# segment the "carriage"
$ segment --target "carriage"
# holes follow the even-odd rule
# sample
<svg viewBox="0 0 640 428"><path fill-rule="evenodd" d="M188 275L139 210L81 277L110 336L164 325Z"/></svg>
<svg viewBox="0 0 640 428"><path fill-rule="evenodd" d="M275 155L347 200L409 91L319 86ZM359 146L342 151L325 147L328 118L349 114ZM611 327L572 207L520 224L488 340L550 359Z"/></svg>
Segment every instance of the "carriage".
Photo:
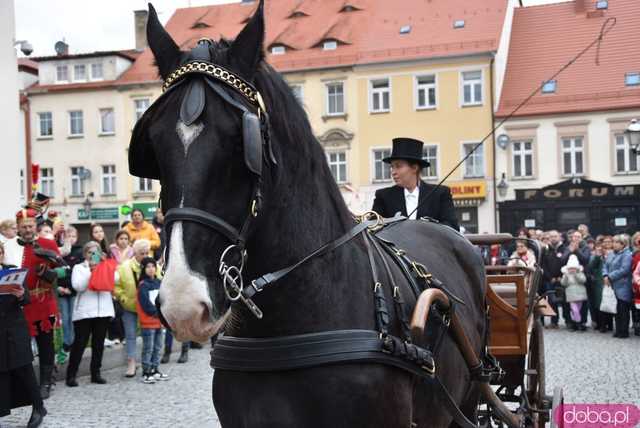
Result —
<svg viewBox="0 0 640 428"><path fill-rule="evenodd" d="M563 389L555 386L552 397L546 394L546 378L543 325L539 317L554 315L553 309L549 306L546 299L541 298L542 274L540 267L514 266L487 266L487 301L490 323L489 351L496 359L501 369L500 376L491 383L496 387L495 395L503 403L507 403L515 413L526 415L533 427L545 427L548 422L553 427L561 426L553 418L557 408L563 404ZM465 235L474 245L502 244L515 240L510 234L488 235ZM489 404L482 403L479 412L479 421L481 426L501 426L504 422Z"/></svg>

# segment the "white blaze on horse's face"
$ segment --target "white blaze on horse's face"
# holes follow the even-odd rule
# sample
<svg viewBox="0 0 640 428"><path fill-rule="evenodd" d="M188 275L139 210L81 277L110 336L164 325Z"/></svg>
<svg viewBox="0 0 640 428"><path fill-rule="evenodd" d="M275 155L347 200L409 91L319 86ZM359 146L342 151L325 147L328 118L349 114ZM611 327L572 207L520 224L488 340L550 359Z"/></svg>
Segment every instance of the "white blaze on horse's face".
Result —
<svg viewBox="0 0 640 428"><path fill-rule="evenodd" d="M208 291L208 285L205 277L191 270L186 259L183 238L183 223L179 221L172 226L170 241L170 247L169 260L160 290L161 312L173 330L178 340L190 340L203 342L216 333L223 321L213 307ZM211 313L216 322L212 323L209 316Z"/></svg>
<svg viewBox="0 0 640 428"><path fill-rule="evenodd" d="M203 123L194 123L190 125L186 125L179 119L176 125L176 131L184 147L184 153L186 158L188 151L189 147L194 140L198 137L204 128Z"/></svg>

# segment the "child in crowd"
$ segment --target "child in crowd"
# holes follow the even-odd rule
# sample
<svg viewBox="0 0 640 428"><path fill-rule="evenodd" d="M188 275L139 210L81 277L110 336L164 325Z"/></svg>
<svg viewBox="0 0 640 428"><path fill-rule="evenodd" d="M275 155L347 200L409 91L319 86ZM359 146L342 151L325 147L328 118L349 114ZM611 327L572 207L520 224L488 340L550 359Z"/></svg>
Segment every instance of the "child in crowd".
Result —
<svg viewBox="0 0 640 428"><path fill-rule="evenodd" d="M562 275L561 284L565 289L565 296L566 302L570 304L571 311L570 311L572 323L571 327L573 331L586 331L586 317L587 309L586 304L587 298L586 281L586 277L580 264L577 257L572 254L569 258L566 265L561 268Z"/></svg>
<svg viewBox="0 0 640 428"><path fill-rule="evenodd" d="M162 328L155 305L155 301L158 295L160 285L160 281L156 278L156 271L157 267L154 259L150 257L146 257L141 262L141 274L138 286L136 308L142 332L143 346L142 354L143 382L149 384L161 381L168 380L168 375L161 373L158 369L163 339Z"/></svg>

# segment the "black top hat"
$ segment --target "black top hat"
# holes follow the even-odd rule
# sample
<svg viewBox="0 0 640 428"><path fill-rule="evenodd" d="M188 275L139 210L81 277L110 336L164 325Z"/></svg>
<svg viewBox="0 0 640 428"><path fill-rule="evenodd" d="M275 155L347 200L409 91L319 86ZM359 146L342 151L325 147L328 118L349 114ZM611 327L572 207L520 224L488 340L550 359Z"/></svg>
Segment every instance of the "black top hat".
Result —
<svg viewBox="0 0 640 428"><path fill-rule="evenodd" d="M394 160L399 159L406 160L418 163L421 168L429 167L430 163L423 159L423 142L412 138L394 138L392 152L390 156L383 159L383 162L389 163Z"/></svg>

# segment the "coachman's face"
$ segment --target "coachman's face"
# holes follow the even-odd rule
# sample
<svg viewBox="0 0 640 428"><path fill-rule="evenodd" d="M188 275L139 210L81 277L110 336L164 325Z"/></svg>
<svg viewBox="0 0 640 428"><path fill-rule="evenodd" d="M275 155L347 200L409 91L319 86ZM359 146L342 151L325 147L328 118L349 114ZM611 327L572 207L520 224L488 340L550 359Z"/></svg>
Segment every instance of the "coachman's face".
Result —
<svg viewBox="0 0 640 428"><path fill-rule="evenodd" d="M28 218L21 220L18 224L18 234L22 240L29 242L34 240L36 233L36 223L35 219Z"/></svg>

